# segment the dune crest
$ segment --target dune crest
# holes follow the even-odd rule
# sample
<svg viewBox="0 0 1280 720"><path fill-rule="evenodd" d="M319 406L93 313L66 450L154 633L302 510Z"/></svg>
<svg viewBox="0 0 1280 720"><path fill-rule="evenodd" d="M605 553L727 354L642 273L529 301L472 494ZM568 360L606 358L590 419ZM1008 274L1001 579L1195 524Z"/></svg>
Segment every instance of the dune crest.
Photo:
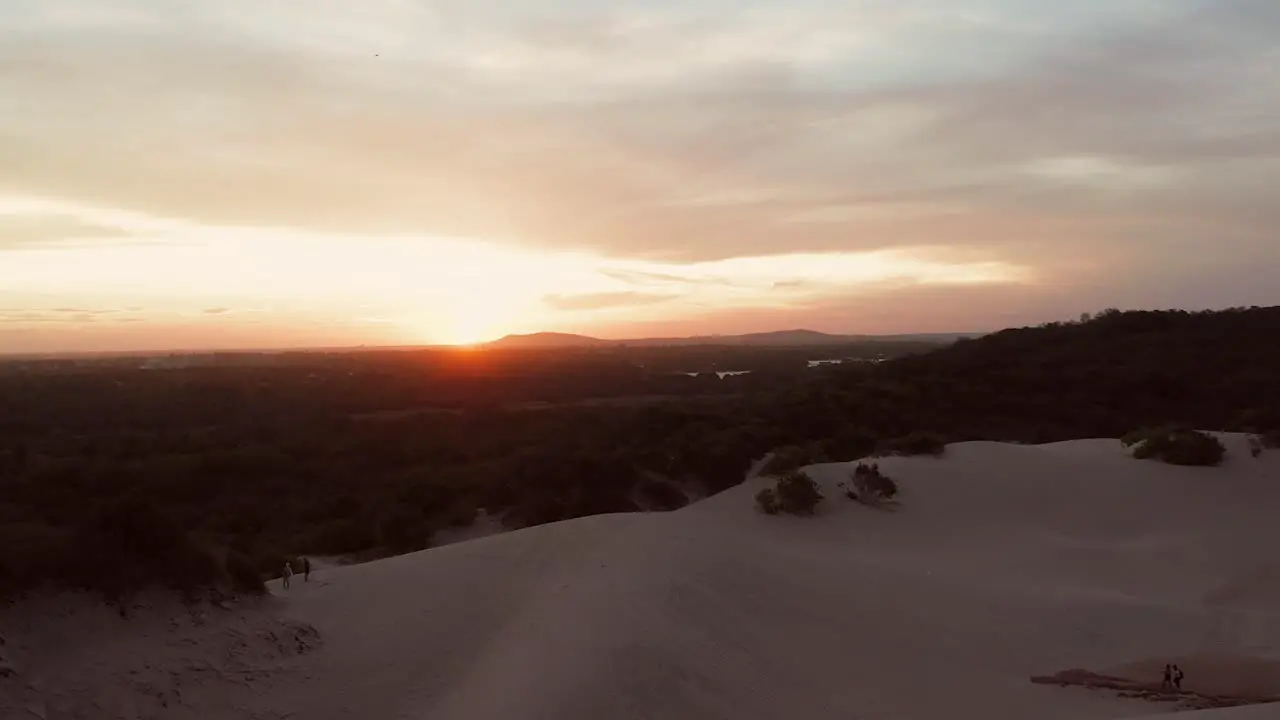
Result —
<svg viewBox="0 0 1280 720"><path fill-rule="evenodd" d="M1158 681L1163 659L1185 662L1187 690L1212 694L1221 689L1211 658L1248 658L1258 683L1270 683L1266 667L1280 659L1280 619L1275 618L1270 555L1280 543L1280 452L1251 459L1240 436L1225 436L1231 452L1221 468L1181 468L1129 459L1116 440L1086 440L1042 446L972 443L952 444L943 458L885 458L878 462L901 485L901 510L887 514L840 497L837 486L854 465L841 463L809 467L827 497L814 518L770 517L754 511L752 497L766 482L759 478L673 513L594 516L480 539L362 565L328 568L253 607L209 611L202 625L146 620L145 632L126 632L105 614L75 609L76 641L50 642L52 624L32 603L5 611L0 627L19 672L0 681L0 716L104 717L92 698L117 697L116 717L141 718L618 718L936 718L962 714L996 720L1104 720L1166 713L1170 708L1135 698L1027 682L1069 668L1094 668L1138 682ZM159 671L203 662L219 671L183 676L164 707L145 703L122 658L142 658ZM256 674L248 681L225 672L231 657ZM239 655L224 649L233 637L253 639ZM271 634L296 651L267 651ZM1221 720L1262 718L1237 712Z"/></svg>

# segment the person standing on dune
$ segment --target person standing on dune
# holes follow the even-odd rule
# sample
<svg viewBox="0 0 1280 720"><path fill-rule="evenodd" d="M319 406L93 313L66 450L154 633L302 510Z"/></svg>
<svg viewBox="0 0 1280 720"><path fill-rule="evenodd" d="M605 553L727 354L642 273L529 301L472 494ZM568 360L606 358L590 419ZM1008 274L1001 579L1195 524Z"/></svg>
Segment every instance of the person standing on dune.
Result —
<svg viewBox="0 0 1280 720"><path fill-rule="evenodd" d="M1178 665L1174 664L1172 667L1173 679L1174 688L1181 693L1184 674Z"/></svg>
<svg viewBox="0 0 1280 720"><path fill-rule="evenodd" d="M311 571L311 563L308 557L303 557L303 564L304 582L309 582L309 578Z"/></svg>
<svg viewBox="0 0 1280 720"><path fill-rule="evenodd" d="M1163 672L1162 689L1167 690L1173 690L1173 669L1171 664L1165 664Z"/></svg>
<svg viewBox="0 0 1280 720"><path fill-rule="evenodd" d="M288 590L290 586L290 582L293 572L290 561L286 561L284 565L282 576L282 581L283 589Z"/></svg>

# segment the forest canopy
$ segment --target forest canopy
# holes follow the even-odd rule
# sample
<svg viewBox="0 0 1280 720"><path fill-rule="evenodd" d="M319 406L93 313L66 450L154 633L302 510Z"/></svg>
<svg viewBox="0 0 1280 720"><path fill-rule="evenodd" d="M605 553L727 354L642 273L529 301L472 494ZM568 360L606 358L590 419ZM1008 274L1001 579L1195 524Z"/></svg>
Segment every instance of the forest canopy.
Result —
<svg viewBox="0 0 1280 720"><path fill-rule="evenodd" d="M184 541L167 543L194 567L180 583L221 582L249 564L265 575L296 554L388 554L428 547L441 530L488 515L513 528L602 513L671 506L739 484L753 461L780 447L804 462L851 460L880 453L935 452L947 441L994 440L1038 443L1086 437L1120 437L1136 428L1175 426L1273 433L1280 393L1273 371L1280 363L1280 307L1212 311L1107 311L1089 319L1008 330L948 345L866 343L837 349L720 347L317 353L222 357L191 365L145 370L136 360L0 362L0 592L11 593L48 583L120 591L150 582L176 559L147 556L149 543L135 542L117 554L130 557L109 577L85 572L77 560L91 555L91 546L123 532L182 533ZM810 367L808 360L851 357L847 363ZM719 377L721 369L753 371Z"/></svg>

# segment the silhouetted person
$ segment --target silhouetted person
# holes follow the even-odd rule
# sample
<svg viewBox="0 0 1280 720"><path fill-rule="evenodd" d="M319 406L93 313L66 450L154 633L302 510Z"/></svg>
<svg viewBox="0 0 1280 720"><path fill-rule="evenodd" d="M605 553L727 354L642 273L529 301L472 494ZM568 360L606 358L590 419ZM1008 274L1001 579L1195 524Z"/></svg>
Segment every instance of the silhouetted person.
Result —
<svg viewBox="0 0 1280 720"><path fill-rule="evenodd" d="M286 561L283 569L282 578L283 588L287 590L290 586L290 581L293 574L293 570L289 561Z"/></svg>
<svg viewBox="0 0 1280 720"><path fill-rule="evenodd" d="M311 563L308 557L303 557L303 563L304 581L309 583L309 578L311 570Z"/></svg>
<svg viewBox="0 0 1280 720"><path fill-rule="evenodd" d="M1180 692L1182 689L1182 683L1184 674L1178 665L1174 664L1172 667L1172 676L1175 689Z"/></svg>
<svg viewBox="0 0 1280 720"><path fill-rule="evenodd" d="M1164 667L1163 673L1162 688L1166 690L1173 690L1173 666L1167 663Z"/></svg>

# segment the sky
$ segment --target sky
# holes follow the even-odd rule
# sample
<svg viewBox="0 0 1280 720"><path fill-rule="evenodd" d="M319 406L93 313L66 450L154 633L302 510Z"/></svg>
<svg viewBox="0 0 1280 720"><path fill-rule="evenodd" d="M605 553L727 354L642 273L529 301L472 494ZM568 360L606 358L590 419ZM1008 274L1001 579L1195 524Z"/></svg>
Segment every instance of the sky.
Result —
<svg viewBox="0 0 1280 720"><path fill-rule="evenodd" d="M30 352L468 343L520 332L563 331L614 337L732 333L797 328L850 333L967 332L1064 319L1105 308L1210 308L1280 303L1280 4L1274 0L791 0L784 2L708 0L268 0L7 0L0 5L0 352Z"/></svg>

